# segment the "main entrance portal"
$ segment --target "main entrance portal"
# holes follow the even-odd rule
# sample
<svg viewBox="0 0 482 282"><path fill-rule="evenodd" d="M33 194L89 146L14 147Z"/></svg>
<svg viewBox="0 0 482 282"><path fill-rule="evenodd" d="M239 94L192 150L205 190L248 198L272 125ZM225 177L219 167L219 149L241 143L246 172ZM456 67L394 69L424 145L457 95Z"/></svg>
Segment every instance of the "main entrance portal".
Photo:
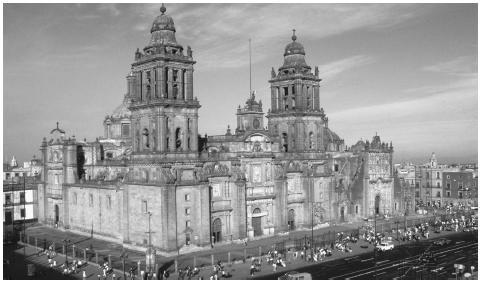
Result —
<svg viewBox="0 0 482 282"><path fill-rule="evenodd" d="M218 218L214 220L213 225L213 243L216 243L222 241L222 223L220 219Z"/></svg>
<svg viewBox="0 0 482 282"><path fill-rule="evenodd" d="M261 209L257 208L253 210L252 221L252 225L254 233L254 236L259 236L263 235L263 233L261 225L261 216L254 216L261 213Z"/></svg>

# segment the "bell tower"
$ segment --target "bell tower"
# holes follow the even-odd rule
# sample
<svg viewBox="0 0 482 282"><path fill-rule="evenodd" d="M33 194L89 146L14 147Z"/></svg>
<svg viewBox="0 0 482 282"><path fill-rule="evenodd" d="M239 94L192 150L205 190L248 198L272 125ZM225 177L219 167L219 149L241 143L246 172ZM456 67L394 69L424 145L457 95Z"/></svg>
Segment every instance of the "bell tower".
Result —
<svg viewBox="0 0 482 282"><path fill-rule="evenodd" d="M270 84L271 88L271 108L267 116L270 134L279 136L281 141L281 151L290 152L315 151L337 150L340 146L332 146L329 143L335 142L332 132L328 129L328 119L325 115L323 110L320 106L320 101L319 84L321 80L319 77L318 69L316 66L313 74L311 67L306 64L305 57L305 51L303 45L298 42L295 30L293 30L292 41L285 48L283 65L279 68L277 72L272 67Z"/></svg>
<svg viewBox="0 0 482 282"><path fill-rule="evenodd" d="M192 49L188 46L186 50L178 43L175 36L176 31L173 19L166 14L166 9L163 4L160 9L161 14L155 18L151 30L151 38L148 44L141 52L138 48L135 54L135 61L132 65L131 72L127 77L128 91L127 95L130 100L129 108L132 112L132 126L131 135L133 147L133 155L159 153L174 157L180 153L189 156L195 157L198 150L198 111L200 105L197 99L193 95L193 66L195 62L192 56Z"/></svg>

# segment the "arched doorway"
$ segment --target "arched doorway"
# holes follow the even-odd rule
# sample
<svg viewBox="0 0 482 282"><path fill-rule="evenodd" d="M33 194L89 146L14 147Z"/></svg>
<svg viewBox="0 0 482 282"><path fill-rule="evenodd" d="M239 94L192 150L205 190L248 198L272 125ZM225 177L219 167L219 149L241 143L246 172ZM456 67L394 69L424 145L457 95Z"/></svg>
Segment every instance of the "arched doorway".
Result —
<svg viewBox="0 0 482 282"><path fill-rule="evenodd" d="M59 220L59 206L57 205L56 204L54 208L55 210L55 224L58 224Z"/></svg>
<svg viewBox="0 0 482 282"><path fill-rule="evenodd" d="M380 195L376 195L375 200L375 215L378 215L380 210Z"/></svg>
<svg viewBox="0 0 482 282"><path fill-rule="evenodd" d="M294 209L290 209L288 213L288 222L289 230L294 230L295 228L295 213Z"/></svg>
<svg viewBox="0 0 482 282"><path fill-rule="evenodd" d="M222 241L222 223L220 219L218 218L214 220L213 225L213 243L216 243Z"/></svg>
<svg viewBox="0 0 482 282"><path fill-rule="evenodd" d="M261 226L261 216L259 215L257 215L261 213L261 209L257 208L253 210L252 215L252 225L254 232L254 236L259 236L263 235L262 227Z"/></svg>
<svg viewBox="0 0 482 282"><path fill-rule="evenodd" d="M345 208L343 205L340 209L340 222L344 222L346 220L344 219L345 213Z"/></svg>

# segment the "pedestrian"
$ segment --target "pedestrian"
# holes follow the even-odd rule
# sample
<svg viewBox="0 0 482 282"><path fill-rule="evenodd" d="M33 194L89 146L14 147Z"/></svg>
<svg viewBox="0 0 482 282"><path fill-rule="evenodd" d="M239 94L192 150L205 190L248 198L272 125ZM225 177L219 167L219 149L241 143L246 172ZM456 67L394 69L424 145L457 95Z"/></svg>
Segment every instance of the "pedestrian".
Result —
<svg viewBox="0 0 482 282"><path fill-rule="evenodd" d="M250 270L250 274L253 278L255 270L254 264L251 264Z"/></svg>
<svg viewBox="0 0 482 282"><path fill-rule="evenodd" d="M82 276L84 281L85 279L86 281L87 275L86 277L86 273L84 269Z"/></svg>
<svg viewBox="0 0 482 282"><path fill-rule="evenodd" d="M273 267L273 272L276 272L277 268L277 265L275 261L274 260L272 265Z"/></svg>

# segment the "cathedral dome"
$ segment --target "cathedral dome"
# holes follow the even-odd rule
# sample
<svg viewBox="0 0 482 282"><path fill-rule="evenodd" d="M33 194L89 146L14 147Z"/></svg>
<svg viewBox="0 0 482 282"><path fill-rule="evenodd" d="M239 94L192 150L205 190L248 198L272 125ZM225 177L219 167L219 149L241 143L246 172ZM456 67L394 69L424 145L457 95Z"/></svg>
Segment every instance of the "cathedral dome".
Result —
<svg viewBox="0 0 482 282"><path fill-rule="evenodd" d="M305 57L305 53L304 48L302 44L296 41L297 38L295 34L295 30L293 30L292 42L290 43L285 47L284 60L283 66L279 69L284 69L293 68L297 69L301 67L302 68L308 68L310 67L306 64Z"/></svg>
<svg viewBox="0 0 482 282"><path fill-rule="evenodd" d="M297 38L295 34L295 30L293 30L293 34L292 38L293 42L290 43L285 47L285 51L284 56L298 54L305 55L305 53L303 45L296 41Z"/></svg>
<svg viewBox="0 0 482 282"><path fill-rule="evenodd" d="M175 32L175 28L173 18L165 14L166 9L163 4L160 9L161 13L161 15L157 16L154 21L151 29L151 33L157 31L167 30Z"/></svg>

